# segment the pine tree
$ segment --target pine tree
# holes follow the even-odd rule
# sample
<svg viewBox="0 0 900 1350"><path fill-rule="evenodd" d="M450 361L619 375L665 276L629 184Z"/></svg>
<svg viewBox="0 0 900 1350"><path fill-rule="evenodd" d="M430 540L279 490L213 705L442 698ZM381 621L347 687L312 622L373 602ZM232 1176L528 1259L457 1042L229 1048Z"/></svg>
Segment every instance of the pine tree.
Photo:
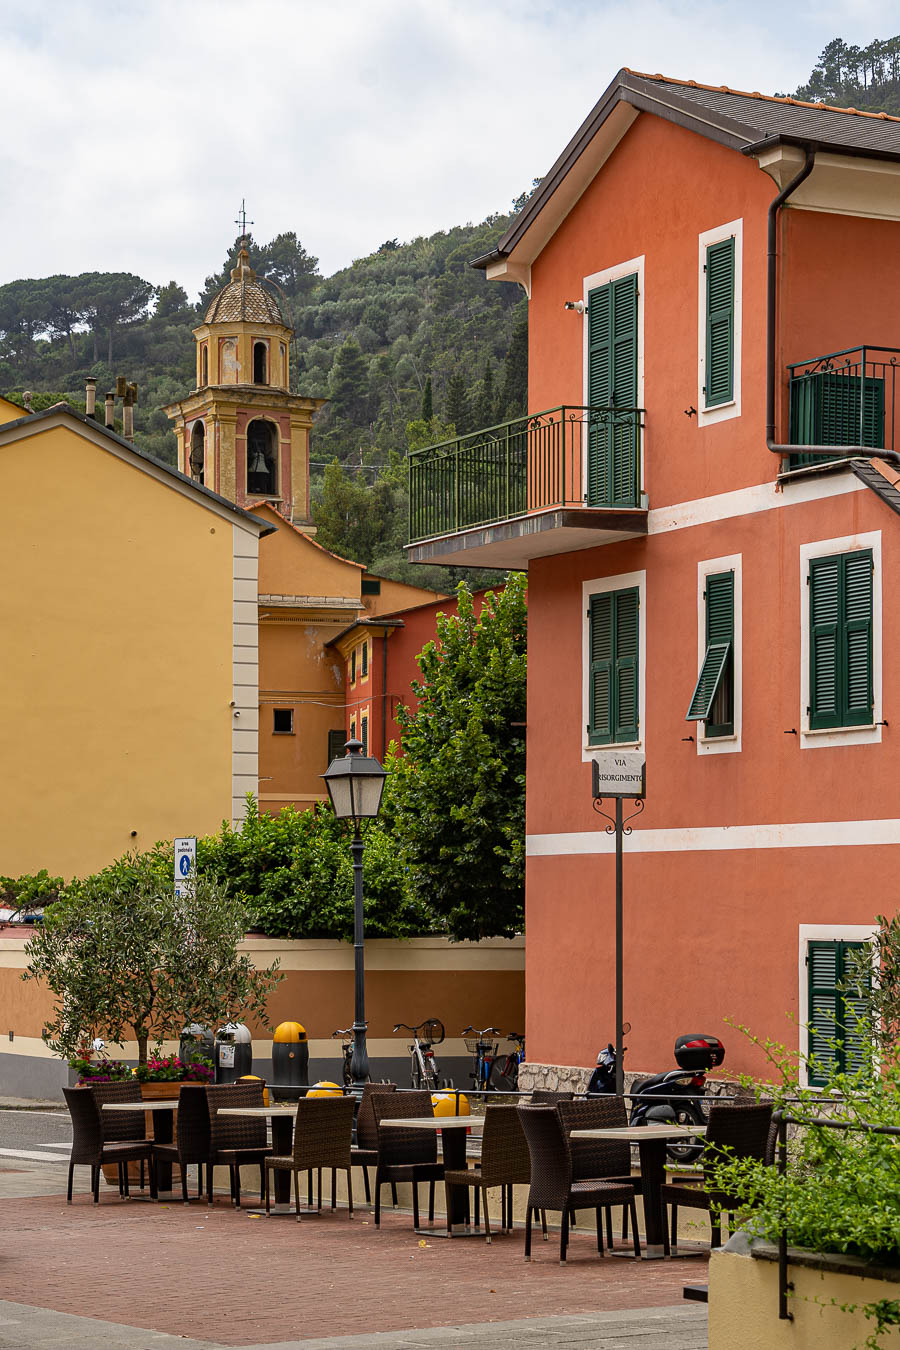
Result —
<svg viewBox="0 0 900 1350"><path fill-rule="evenodd" d="M422 401L421 417L423 421L430 423L434 415L433 404L432 380L430 374L426 380Z"/></svg>
<svg viewBox="0 0 900 1350"><path fill-rule="evenodd" d="M338 350L331 374L331 410L333 415L358 421L364 419L368 400L368 374L366 362L358 344L348 339Z"/></svg>
<svg viewBox="0 0 900 1350"><path fill-rule="evenodd" d="M452 424L456 435L464 435L471 429L469 419L469 404L465 379L459 371L455 369L448 380L444 414L445 423Z"/></svg>
<svg viewBox="0 0 900 1350"><path fill-rule="evenodd" d="M477 391L475 406L475 420L477 429L481 429L494 425L497 419L497 401L494 383L492 364L489 360L485 367L484 374Z"/></svg>
<svg viewBox="0 0 900 1350"><path fill-rule="evenodd" d="M501 404L501 414L504 419L512 419L526 413L528 396L528 323L526 314L514 329L504 364Z"/></svg>

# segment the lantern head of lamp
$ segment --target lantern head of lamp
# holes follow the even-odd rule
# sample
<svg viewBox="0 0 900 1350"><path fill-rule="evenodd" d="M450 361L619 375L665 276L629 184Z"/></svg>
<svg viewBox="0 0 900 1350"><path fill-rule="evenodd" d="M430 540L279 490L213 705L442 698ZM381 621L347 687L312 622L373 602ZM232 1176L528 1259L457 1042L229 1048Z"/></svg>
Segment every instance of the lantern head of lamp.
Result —
<svg viewBox="0 0 900 1350"><path fill-rule="evenodd" d="M335 814L338 818L352 820L357 829L363 820L376 818L379 813L384 784L387 774L376 758L362 754L362 742L352 738L346 744L346 756L335 758L323 776Z"/></svg>

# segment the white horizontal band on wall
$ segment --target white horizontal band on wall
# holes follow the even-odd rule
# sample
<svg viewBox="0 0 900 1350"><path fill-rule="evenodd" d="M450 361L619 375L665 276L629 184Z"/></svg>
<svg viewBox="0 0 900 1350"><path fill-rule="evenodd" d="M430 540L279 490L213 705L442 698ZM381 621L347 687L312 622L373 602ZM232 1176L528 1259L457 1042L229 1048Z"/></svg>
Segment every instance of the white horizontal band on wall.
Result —
<svg viewBox="0 0 900 1350"><path fill-rule="evenodd" d="M761 824L733 826L635 830L623 843L626 853L661 853L894 845L900 844L900 818L863 821L803 822L783 824ZM532 834L526 837L526 854L530 857L614 854L615 838L602 831Z"/></svg>

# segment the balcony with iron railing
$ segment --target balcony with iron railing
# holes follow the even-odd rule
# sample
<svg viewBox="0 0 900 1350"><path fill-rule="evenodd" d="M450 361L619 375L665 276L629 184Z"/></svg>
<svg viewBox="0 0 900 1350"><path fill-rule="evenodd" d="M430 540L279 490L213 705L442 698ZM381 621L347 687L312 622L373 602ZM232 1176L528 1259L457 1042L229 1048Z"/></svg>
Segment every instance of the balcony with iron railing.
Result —
<svg viewBox="0 0 900 1350"><path fill-rule="evenodd" d="M898 411L896 399L899 349L868 346L859 346L788 365L789 389L789 444L799 448L787 457L786 470L792 472L864 455L866 449L895 450ZM835 447L834 456L804 453L802 446Z"/></svg>
<svg viewBox="0 0 900 1350"><path fill-rule="evenodd" d="M414 452L409 456L410 527L409 559L477 567L526 568L532 558L570 551L647 534L647 514L641 491L641 456L644 415L641 409L568 405L525 416Z"/></svg>

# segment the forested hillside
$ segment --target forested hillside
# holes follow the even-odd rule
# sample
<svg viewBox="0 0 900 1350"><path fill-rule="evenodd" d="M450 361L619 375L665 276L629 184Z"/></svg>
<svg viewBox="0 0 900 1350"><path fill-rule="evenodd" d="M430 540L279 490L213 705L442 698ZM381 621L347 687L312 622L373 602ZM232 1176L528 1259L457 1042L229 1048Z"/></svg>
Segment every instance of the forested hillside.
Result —
<svg viewBox="0 0 900 1350"><path fill-rule="evenodd" d="M527 307L520 288L508 283L490 283L468 263L494 245L511 217L495 216L479 224L461 226L404 244L393 239L326 280L294 233L283 233L264 246L248 240L253 268L278 285L296 332L293 355L293 391L331 399L317 421L312 446L315 515L323 544L398 576L409 575L401 550L406 537L405 457L407 449L516 415L525 408L527 384ZM238 247L237 240L220 270L209 277L196 306L175 280L159 287L131 274L92 273L15 281L0 287L0 390L20 402L23 390L33 390L36 409L63 397L82 408L85 375L98 377L98 402L119 373L139 384L135 437L142 449L173 463L176 444L162 406L189 391L194 385L194 346L191 334L212 295L228 281ZM414 570L415 581L445 589L451 580L446 569Z"/></svg>
<svg viewBox="0 0 900 1350"><path fill-rule="evenodd" d="M860 110L900 115L900 35L885 39L876 39L864 47L847 44L840 38L833 39L824 49L810 75L808 82L798 87L793 96L801 99L854 107Z"/></svg>

